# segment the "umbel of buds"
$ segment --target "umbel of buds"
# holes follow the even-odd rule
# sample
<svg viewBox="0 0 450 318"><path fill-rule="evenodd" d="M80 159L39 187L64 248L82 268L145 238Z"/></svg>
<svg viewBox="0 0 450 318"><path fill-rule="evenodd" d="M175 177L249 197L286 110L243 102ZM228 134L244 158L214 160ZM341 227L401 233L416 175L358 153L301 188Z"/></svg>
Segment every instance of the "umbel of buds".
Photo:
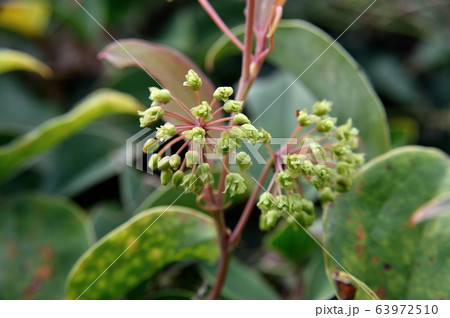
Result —
<svg viewBox="0 0 450 318"><path fill-rule="evenodd" d="M252 162L251 158L245 151L238 151L243 141L247 141L251 143L268 143L271 137L269 133L261 128L257 129L242 112L245 102L231 99L233 92L233 88L224 86L216 89L210 101L201 101L198 105L188 106L171 94L168 90L151 87L150 94L151 106L145 111L139 113L141 126L146 127L154 124L163 118L165 121L164 125L156 128L157 132L155 138L148 139L143 148L144 153L152 154L148 162L148 167L153 170L160 171L161 185L171 185L175 188L183 187L185 192L201 195L206 187L212 187L214 182L213 174L214 164L222 163L221 156L234 155L237 167L242 170L250 169ZM226 193L230 196L244 193L247 188L245 180L239 172L227 171L224 188ZM191 89L199 101L200 96L199 91L202 85L202 80L195 71L189 70L182 85ZM173 100L180 108L180 112L173 112L168 110L166 105ZM177 147L175 154L166 155L169 149ZM211 159L211 154L216 154L215 159ZM178 142L184 142L179 147Z"/></svg>
<svg viewBox="0 0 450 318"><path fill-rule="evenodd" d="M348 191L353 181L356 170L364 163L364 155L355 153L359 143L358 130L352 126L352 121L348 120L346 124L340 126L336 126L337 119L328 115L332 109L332 103L325 100L313 104L311 115L305 110L298 112L297 117L299 125L293 134L297 141L294 145L289 144L284 148L284 152L279 151L274 154L274 174L267 190L261 195L257 206L261 210L260 221L260 230L267 230L275 226L279 218L283 216L290 222L294 222L304 227L311 226L315 219L314 203L305 197L303 187L307 183L311 183L319 193L319 199L323 205L335 201L336 193Z"/></svg>

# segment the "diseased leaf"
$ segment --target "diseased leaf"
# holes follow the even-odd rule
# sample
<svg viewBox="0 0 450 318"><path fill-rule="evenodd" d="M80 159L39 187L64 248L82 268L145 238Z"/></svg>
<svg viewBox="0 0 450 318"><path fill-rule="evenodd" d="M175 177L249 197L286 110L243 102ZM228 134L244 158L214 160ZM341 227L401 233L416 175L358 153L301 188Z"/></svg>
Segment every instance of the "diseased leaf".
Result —
<svg viewBox="0 0 450 318"><path fill-rule="evenodd" d="M67 299L117 299L142 281L152 276L166 265L180 260L197 259L212 262L216 260L219 254L214 223L212 219L194 210L178 206L167 207L161 206L140 213L105 236L81 257L73 268L68 278L67 285Z"/></svg>
<svg viewBox="0 0 450 318"><path fill-rule="evenodd" d="M0 179L4 178L10 175L23 165L27 160L38 154L47 150L72 135L91 122L100 117L109 114L137 114L136 112L142 108L138 101L129 95L109 90L101 90L92 94L85 99L76 107L66 114L51 119L25 135L0 148Z"/></svg>
<svg viewBox="0 0 450 318"><path fill-rule="evenodd" d="M382 299L450 299L450 286L448 278L450 274L450 214L443 214L415 226L410 223L411 214L431 200L450 191L450 161L447 155L437 150L419 147L404 147L392 151L368 163L358 175L350 192L340 196L331 208L326 213L324 220L324 246L344 268L374 291ZM330 277L343 269L327 256L327 270Z"/></svg>
<svg viewBox="0 0 450 318"><path fill-rule="evenodd" d="M46 65L32 56L25 53L13 50L4 49L0 49L0 74L13 71L28 71L37 73L44 78L50 78L52 74L52 70Z"/></svg>
<svg viewBox="0 0 450 318"><path fill-rule="evenodd" d="M64 288L65 278L78 258L90 245L93 241L93 228L84 212L72 203L66 200L36 195L27 196L23 195L10 200L5 200L0 214L0 299L63 299L65 293Z"/></svg>
<svg viewBox="0 0 450 318"><path fill-rule="evenodd" d="M126 40L122 40L117 43L113 43L106 47L99 55L100 58L107 60L117 67L121 68L133 66L139 67L153 77L165 88L189 107L193 107L197 104L195 94L188 87L184 87L185 76L189 69L193 69L202 78L203 84L200 90L201 100L205 100L209 102L212 98L214 87L208 77L200 70L198 66L187 57L181 53L169 47L135 39L130 39ZM171 101L166 107L170 110L185 115L178 105Z"/></svg>

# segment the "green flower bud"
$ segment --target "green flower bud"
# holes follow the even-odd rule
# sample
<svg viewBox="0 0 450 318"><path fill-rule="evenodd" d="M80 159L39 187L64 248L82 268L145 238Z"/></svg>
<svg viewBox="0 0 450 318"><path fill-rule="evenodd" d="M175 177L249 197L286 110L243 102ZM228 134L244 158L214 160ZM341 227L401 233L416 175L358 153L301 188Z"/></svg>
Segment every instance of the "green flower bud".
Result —
<svg viewBox="0 0 450 318"><path fill-rule="evenodd" d="M333 103L329 101L325 100L322 100L322 101L314 103L312 110L312 113L315 115L320 116L324 116L328 114L331 110Z"/></svg>
<svg viewBox="0 0 450 318"><path fill-rule="evenodd" d="M249 169L252 165L252 161L250 155L242 151L243 152L239 152L236 156L236 161L238 165L241 169L245 170Z"/></svg>
<svg viewBox="0 0 450 318"><path fill-rule="evenodd" d="M243 101L229 100L227 101L226 101L223 107L223 109L225 112L232 113L238 113L242 112L243 105L244 103Z"/></svg>
<svg viewBox="0 0 450 318"><path fill-rule="evenodd" d="M173 174L172 170L168 169L162 171L160 176L161 184L162 186L166 186L172 179Z"/></svg>
<svg viewBox="0 0 450 318"><path fill-rule="evenodd" d="M143 147L143 152L146 153L152 153L158 150L159 146L159 145L158 141L152 138L148 140L147 140Z"/></svg>
<svg viewBox="0 0 450 318"><path fill-rule="evenodd" d="M156 138L157 138L161 141L166 141L172 138L176 133L176 128L173 124L169 123L165 123L164 125L158 128L157 129Z"/></svg>
<svg viewBox="0 0 450 318"><path fill-rule="evenodd" d="M185 155L186 163L186 167L191 168L197 163L199 162L199 153L196 151L187 151Z"/></svg>
<svg viewBox="0 0 450 318"><path fill-rule="evenodd" d="M153 154L150 158L148 162L148 167L153 170L157 170L158 168L158 162L160 161L161 157L157 154Z"/></svg>
<svg viewBox="0 0 450 318"><path fill-rule="evenodd" d="M322 119L317 122L316 127L317 131L323 133L327 133L331 131L335 126L336 120L336 118L328 117L323 119Z"/></svg>
<svg viewBox="0 0 450 318"><path fill-rule="evenodd" d="M221 101L226 102L233 93L233 88L231 87L218 87L215 91L213 95L213 96L217 101Z"/></svg>
<svg viewBox="0 0 450 318"><path fill-rule="evenodd" d="M350 153L351 151L351 147L344 142L340 141L333 144L332 144L330 148L333 153L335 157L340 158Z"/></svg>
<svg viewBox="0 0 450 318"><path fill-rule="evenodd" d="M353 176L354 172L354 165L350 164L352 163L344 162L338 162L336 169L338 174L349 177Z"/></svg>
<svg viewBox="0 0 450 318"><path fill-rule="evenodd" d="M183 182L184 176L184 172L180 170L179 170L175 172L172 179L172 183L175 189L178 189L181 185Z"/></svg>
<svg viewBox="0 0 450 318"><path fill-rule="evenodd" d="M140 121L140 127L146 127L154 123L163 117L164 113L164 110L159 106L152 106L146 110L142 112L143 111L138 111L139 116L141 116Z"/></svg>
<svg viewBox="0 0 450 318"><path fill-rule="evenodd" d="M326 166L321 164L319 164L314 167L314 173L315 175L311 178L311 182L318 190L322 189L329 184L330 179L331 177L330 173L330 169Z"/></svg>
<svg viewBox="0 0 450 318"><path fill-rule="evenodd" d="M298 171L301 169L301 165L304 160L306 160L306 156L305 155L297 154L287 154L283 159L283 163L287 166L289 170L294 171Z"/></svg>
<svg viewBox="0 0 450 318"><path fill-rule="evenodd" d="M150 94L149 99L153 101L152 106L160 104L165 104L170 102L171 98L171 92L166 89L160 89L156 87L151 87L149 88Z"/></svg>
<svg viewBox="0 0 450 318"><path fill-rule="evenodd" d="M261 211L267 211L274 208L277 208L275 199L272 194L268 192L265 192L260 195L260 196L257 206Z"/></svg>
<svg viewBox="0 0 450 318"><path fill-rule="evenodd" d="M232 127L230 130L229 134L230 138L234 139L237 145L240 146L241 141L243 141L247 136L245 132L239 127Z"/></svg>
<svg viewBox="0 0 450 318"><path fill-rule="evenodd" d="M212 119L211 110L212 112L212 110L209 104L205 101L204 100L201 104L191 109L191 113L198 119L200 119L200 118L206 121Z"/></svg>
<svg viewBox="0 0 450 318"><path fill-rule="evenodd" d="M219 154L224 155L228 154L236 149L237 147L236 139L230 137L229 133L227 132L222 132L221 136L217 141L217 143L215 147L215 152Z"/></svg>
<svg viewBox="0 0 450 318"><path fill-rule="evenodd" d="M306 109L302 110L304 111L300 111L297 119L298 123L303 127L305 127L311 125L316 119L317 118L313 115L308 115L308 113Z"/></svg>
<svg viewBox="0 0 450 318"><path fill-rule="evenodd" d="M236 125L240 125L249 124L251 123L249 119L244 114L240 113L240 114L235 115L233 119L233 123Z"/></svg>
<svg viewBox="0 0 450 318"><path fill-rule="evenodd" d="M194 91L199 91L202 85L202 80L194 70L191 69L187 72L189 73L185 76L186 80L183 84L183 86L186 86L190 88Z"/></svg>
<svg viewBox="0 0 450 318"><path fill-rule="evenodd" d="M270 210L260 215L259 227L261 231L267 231L273 228L276 224L280 216L279 212L276 210Z"/></svg>
<svg viewBox="0 0 450 318"><path fill-rule="evenodd" d="M302 209L306 214L315 216L315 210L313 202L306 199L302 199Z"/></svg>
<svg viewBox="0 0 450 318"><path fill-rule="evenodd" d="M230 173L226 176L225 181L225 189L224 193L228 192L231 196L233 196L237 194L241 194L245 192L246 190L245 180L244 179L240 174L236 173Z"/></svg>
<svg viewBox="0 0 450 318"><path fill-rule="evenodd" d="M336 195L331 188L327 187L320 192L319 197L319 199L323 205L329 202L334 202L336 198Z"/></svg>
<svg viewBox="0 0 450 318"><path fill-rule="evenodd" d="M190 174L186 174L183 179L183 183L181 184L185 189L186 193L193 193L197 195L200 195L204 187L204 183L195 175L191 173Z"/></svg>
<svg viewBox="0 0 450 318"><path fill-rule="evenodd" d="M196 170L196 174L199 178L204 184L209 184L213 182L213 175L212 175L210 167L208 163L203 163L199 165Z"/></svg>
<svg viewBox="0 0 450 318"><path fill-rule="evenodd" d="M278 210L282 213L290 212L289 211L289 201L287 196L285 195L278 195L276 198L276 205Z"/></svg>
<svg viewBox="0 0 450 318"><path fill-rule="evenodd" d="M314 172L314 167L313 163L309 160L303 160L300 164L300 168L303 175L307 176L311 176Z"/></svg>
<svg viewBox="0 0 450 318"><path fill-rule="evenodd" d="M271 139L271 135L265 130L263 128L259 128L258 137L256 139L256 143L260 143L264 144L268 143Z"/></svg>
<svg viewBox="0 0 450 318"><path fill-rule="evenodd" d="M200 127L194 127L192 130L184 131L182 134L186 137L192 140L192 142L200 145L204 145L205 143L205 137L206 133L204 129Z"/></svg>
<svg viewBox="0 0 450 318"><path fill-rule="evenodd" d="M327 180L330 178L330 169L325 165L321 164L317 164L314 168L314 172L316 176L322 179Z"/></svg>
<svg viewBox="0 0 450 318"><path fill-rule="evenodd" d="M302 212L299 212L292 214L292 217L289 217L288 220L291 224L293 221L293 219L299 224L303 227L308 227L312 225L314 223L315 217L314 215L310 215L304 212L305 211L300 211Z"/></svg>
<svg viewBox="0 0 450 318"><path fill-rule="evenodd" d="M170 168L170 157L168 156L165 157L159 160L157 166L160 171L166 170Z"/></svg>
<svg viewBox="0 0 450 318"><path fill-rule="evenodd" d="M256 143L256 142L258 138L258 131L253 125L249 124L245 124L241 126L241 128L245 133L247 137L252 143Z"/></svg>
<svg viewBox="0 0 450 318"><path fill-rule="evenodd" d="M301 212L303 208L301 195L297 193L292 193L288 198L288 205L289 211L291 214L294 213Z"/></svg>
<svg viewBox="0 0 450 318"><path fill-rule="evenodd" d="M352 127L352 120L350 119L349 118L345 124L337 127L336 132L336 138L340 140L345 140L347 141L352 138L350 137L354 137L358 136L359 132L357 128Z"/></svg>
<svg viewBox="0 0 450 318"><path fill-rule="evenodd" d="M181 163L181 157L177 154L173 154L175 155L170 156L169 164L172 169L177 170L179 167Z"/></svg>
<svg viewBox="0 0 450 318"><path fill-rule="evenodd" d="M282 188L287 189L292 189L294 185L294 181L292 176L289 171L280 171L276 178L276 182L278 182Z"/></svg>
<svg viewBox="0 0 450 318"><path fill-rule="evenodd" d="M340 193L344 193L349 191L352 184L352 178L350 177L339 175L336 177L335 184L335 190Z"/></svg>

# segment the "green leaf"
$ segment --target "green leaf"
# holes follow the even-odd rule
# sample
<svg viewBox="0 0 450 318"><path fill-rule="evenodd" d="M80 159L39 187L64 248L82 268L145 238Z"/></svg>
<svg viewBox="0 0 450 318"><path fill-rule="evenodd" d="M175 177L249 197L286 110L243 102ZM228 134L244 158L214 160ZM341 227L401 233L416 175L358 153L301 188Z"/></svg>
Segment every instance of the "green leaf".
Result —
<svg viewBox="0 0 450 318"><path fill-rule="evenodd" d="M334 289L330 283L330 282L325 271L324 260L323 254L319 246L314 253L312 257L307 263L302 273L303 279L303 299L308 300L320 300L331 299L335 294Z"/></svg>
<svg viewBox="0 0 450 318"><path fill-rule="evenodd" d="M264 239L264 245L270 249L279 252L283 257L297 265L308 259L316 249L318 245L306 232L295 224L281 223L275 230L268 233Z"/></svg>
<svg viewBox="0 0 450 318"><path fill-rule="evenodd" d="M200 95L202 100L210 101L214 90L214 86L206 75L200 70L198 66L187 57L181 53L171 48L141 40L130 39L126 40L122 40L117 43L113 43L106 47L99 55L100 58L107 60L117 67L122 68L132 66L136 66L142 69L157 80L162 86L170 91L175 96L188 106L191 107L197 104L195 94L188 88L183 86L187 72L191 68L202 78L203 84L200 90ZM176 103L171 102L166 106L170 110L179 113L183 112Z"/></svg>
<svg viewBox="0 0 450 318"><path fill-rule="evenodd" d="M219 253L216 241L216 230L212 219L194 210L178 206L167 207L161 206L140 213L104 237L82 256L72 270L67 280L67 299L117 299L142 281L152 276L166 265L177 261L189 259L198 259L213 262L218 258Z"/></svg>
<svg viewBox="0 0 450 318"><path fill-rule="evenodd" d="M324 243L326 248L337 261L350 273L365 283L383 299L450 299L450 253L450 215L446 214L439 216L415 226L411 224L410 219L413 213L428 202L450 190L450 161L447 155L437 150L419 147L403 147L390 152L368 163L361 171L349 193L339 196L334 205L328 210L324 219ZM343 270L327 257L328 274L332 276L334 272Z"/></svg>
<svg viewBox="0 0 450 318"><path fill-rule="evenodd" d="M234 258L231 258L225 283L220 294L227 299L242 300L271 300L279 298L272 286L265 280L259 272ZM209 284L214 285L217 266L211 266L202 263L200 266L200 271L205 280L209 282Z"/></svg>
<svg viewBox="0 0 450 318"><path fill-rule="evenodd" d="M89 247L93 240L93 230L84 212L72 203L66 200L34 195L17 197L12 200L5 201L0 214L0 299L64 299L64 285L66 276L80 255Z"/></svg>
<svg viewBox="0 0 450 318"><path fill-rule="evenodd" d="M307 22L299 20L287 20L281 22L275 34L276 45L272 53L268 56L268 60L283 70L272 78L263 78L256 81L248 97L248 110L256 126L261 126L273 129L272 133L273 137L289 137L297 124L294 118L296 110L306 108L310 110L314 100L328 99L335 103L331 115L337 117L340 123L344 123L348 118L352 118L355 126L360 129L364 151L369 159L385 152L390 149L390 141L385 112L380 101L366 77L352 57L337 43L332 44L334 40L320 29ZM229 55L238 51L231 49L227 40L221 38L208 54L209 61L225 50L225 54ZM273 118L280 118L284 125L273 125ZM236 33L242 32L242 28L236 28ZM283 121L287 116L289 120Z"/></svg>
<svg viewBox="0 0 450 318"><path fill-rule="evenodd" d="M0 148L0 179L4 178L14 172L19 168L29 159L40 153L45 151L77 132L86 125L100 117L109 114L136 114L137 110L141 109L141 105L131 96L121 93L109 90L100 90L90 95L71 111L66 114L51 119L25 135Z"/></svg>
<svg viewBox="0 0 450 318"><path fill-rule="evenodd" d="M25 53L13 50L4 49L0 49L0 74L8 72L20 70L21 71L28 71L37 73L44 78L50 78L52 74L52 70L46 65L40 61L33 57Z"/></svg>

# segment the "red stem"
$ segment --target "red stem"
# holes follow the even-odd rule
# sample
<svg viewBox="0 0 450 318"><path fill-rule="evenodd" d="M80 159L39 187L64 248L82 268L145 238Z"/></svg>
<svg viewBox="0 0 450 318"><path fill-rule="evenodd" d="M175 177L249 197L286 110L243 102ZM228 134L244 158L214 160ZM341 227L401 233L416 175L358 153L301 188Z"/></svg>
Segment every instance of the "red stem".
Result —
<svg viewBox="0 0 450 318"><path fill-rule="evenodd" d="M252 192L248 201L247 202L243 212L237 224L228 241L228 246L233 247L237 243L241 236L242 232L244 228L247 223L253 209L262 184L263 184L269 173L275 160L273 156L265 167L258 180L258 182L255 186Z"/></svg>
<svg viewBox="0 0 450 318"><path fill-rule="evenodd" d="M180 115L176 113L166 110L164 110L164 115L170 117L177 119L189 125L195 126L195 123Z"/></svg>
<svg viewBox="0 0 450 318"><path fill-rule="evenodd" d="M240 51L244 51L244 46L241 42L232 32L220 17L208 1L209 0L198 0L200 4L215 23L219 28L230 40L230 41L238 47Z"/></svg>

